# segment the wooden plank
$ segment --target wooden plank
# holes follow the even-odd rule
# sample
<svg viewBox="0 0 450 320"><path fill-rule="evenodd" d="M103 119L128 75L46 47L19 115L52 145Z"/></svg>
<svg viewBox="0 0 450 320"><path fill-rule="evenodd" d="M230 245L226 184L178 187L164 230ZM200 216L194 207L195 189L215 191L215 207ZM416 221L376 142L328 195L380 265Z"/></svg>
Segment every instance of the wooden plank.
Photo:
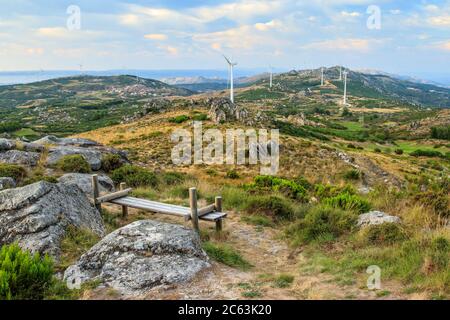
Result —
<svg viewBox="0 0 450 320"><path fill-rule="evenodd" d="M170 210L176 212L188 215L190 215L190 209L185 207L168 204L142 199L130 197L123 197L125 198L118 199L116 199L121 201L125 204L130 206L137 205L142 205L152 209Z"/></svg>
<svg viewBox="0 0 450 320"><path fill-rule="evenodd" d="M191 212L191 217L194 230L199 231L199 221L197 205L197 192L196 188L190 188L189 191L190 206Z"/></svg>
<svg viewBox="0 0 450 320"><path fill-rule="evenodd" d="M154 203L149 201L141 200L136 201L136 200L130 197L124 197L126 198L122 198L114 200L115 202L119 202L129 206L143 206L149 209L161 210L170 211L182 214L190 215L190 210L187 208L179 208L167 205Z"/></svg>
<svg viewBox="0 0 450 320"><path fill-rule="evenodd" d="M198 209L198 216L200 217L207 214L215 211L215 204L211 204L211 205L206 206L202 208Z"/></svg>
<svg viewBox="0 0 450 320"><path fill-rule="evenodd" d="M184 212L178 211L173 210L173 208L169 207L149 205L142 201L136 202L132 200L130 201L129 197L124 197L126 198L120 198L109 201L114 204L123 205L134 208L159 213L165 214L185 217L189 218L190 216L189 210Z"/></svg>
<svg viewBox="0 0 450 320"><path fill-rule="evenodd" d="M133 190L130 188L123 190L100 197L97 198L97 202L100 203L108 202L115 199L123 197L125 197Z"/></svg>
<svg viewBox="0 0 450 320"><path fill-rule="evenodd" d="M219 212L215 212L203 216L199 218L201 220L210 221L214 222L220 219L222 219L226 217L227 215L227 213Z"/></svg>

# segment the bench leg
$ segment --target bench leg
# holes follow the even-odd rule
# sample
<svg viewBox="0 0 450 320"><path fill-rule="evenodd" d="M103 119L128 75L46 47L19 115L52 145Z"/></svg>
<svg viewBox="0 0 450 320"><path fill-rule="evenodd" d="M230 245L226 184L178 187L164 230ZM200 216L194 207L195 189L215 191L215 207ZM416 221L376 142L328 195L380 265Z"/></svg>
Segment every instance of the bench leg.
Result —
<svg viewBox="0 0 450 320"><path fill-rule="evenodd" d="M223 222L222 224L223 219L220 219L216 221L216 232L221 232L223 228Z"/></svg>
<svg viewBox="0 0 450 320"><path fill-rule="evenodd" d="M128 207L126 206L122 206L122 218L126 218L128 215ZM120 183L120 190L125 190L126 188L126 183L122 182L124 183Z"/></svg>
<svg viewBox="0 0 450 320"><path fill-rule="evenodd" d="M97 198L99 197L100 193L99 188L98 175L96 174L95 173L92 177L92 183L93 195L95 206L100 213L101 215L102 211L102 207L101 203L97 202Z"/></svg>
<svg viewBox="0 0 450 320"><path fill-rule="evenodd" d="M215 210L218 212L222 212L222 197L219 196L215 198ZM221 232L223 227L222 223L222 219L220 219L216 221L216 232Z"/></svg>
<svg viewBox="0 0 450 320"><path fill-rule="evenodd" d="M197 198L197 192L196 188L190 188L189 190L190 202L191 216L193 227L195 231L199 232L199 219L198 215Z"/></svg>

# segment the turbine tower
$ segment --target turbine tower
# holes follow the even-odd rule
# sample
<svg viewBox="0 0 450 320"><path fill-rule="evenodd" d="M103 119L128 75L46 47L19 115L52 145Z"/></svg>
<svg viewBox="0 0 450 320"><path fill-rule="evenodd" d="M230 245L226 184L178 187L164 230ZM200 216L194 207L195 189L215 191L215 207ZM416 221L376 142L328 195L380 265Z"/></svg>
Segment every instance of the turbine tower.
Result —
<svg viewBox="0 0 450 320"><path fill-rule="evenodd" d="M234 87L233 70L235 65L236 67L237 63L233 62L224 55L225 60L226 60L229 65L230 71L230 99L233 104L234 102Z"/></svg>
<svg viewBox="0 0 450 320"><path fill-rule="evenodd" d="M339 81L342 81L342 66L339 66Z"/></svg>
<svg viewBox="0 0 450 320"><path fill-rule="evenodd" d="M273 84L273 73L272 66L270 66L270 88L272 88Z"/></svg>
<svg viewBox="0 0 450 320"><path fill-rule="evenodd" d="M344 106L347 105L347 76L348 72L346 71L343 72L344 80L344 95L343 102Z"/></svg>
<svg viewBox="0 0 450 320"><path fill-rule="evenodd" d="M324 84L324 69L322 66L321 71L321 86L325 85Z"/></svg>

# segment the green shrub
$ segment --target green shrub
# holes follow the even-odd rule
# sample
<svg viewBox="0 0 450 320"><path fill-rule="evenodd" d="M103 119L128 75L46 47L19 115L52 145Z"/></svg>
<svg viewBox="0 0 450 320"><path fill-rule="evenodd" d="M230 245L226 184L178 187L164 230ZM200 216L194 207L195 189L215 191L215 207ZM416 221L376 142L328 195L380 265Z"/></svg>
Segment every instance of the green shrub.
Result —
<svg viewBox="0 0 450 320"><path fill-rule="evenodd" d="M405 152L401 149L396 149L395 152L397 155L401 155Z"/></svg>
<svg viewBox="0 0 450 320"><path fill-rule="evenodd" d="M327 184L327 185L320 184L316 184L314 188L315 193L318 198L321 199L338 196L340 193L356 194L356 192L353 186L349 185L347 185L343 187L339 187Z"/></svg>
<svg viewBox="0 0 450 320"><path fill-rule="evenodd" d="M431 129L431 137L435 139L437 139L450 140L450 125L445 126L433 127Z"/></svg>
<svg viewBox="0 0 450 320"><path fill-rule="evenodd" d="M166 185L173 185L180 184L185 181L186 176L184 175L186 174L175 172L166 172L162 174L162 183L164 183Z"/></svg>
<svg viewBox="0 0 450 320"><path fill-rule="evenodd" d="M101 161L102 169L106 172L108 173L121 167L123 164L121 157L117 154L105 154L104 156L103 154Z"/></svg>
<svg viewBox="0 0 450 320"><path fill-rule="evenodd" d="M440 236L432 240L429 252L430 257L434 267L438 270L446 270L449 266L450 262L450 241L442 236Z"/></svg>
<svg viewBox="0 0 450 320"><path fill-rule="evenodd" d="M169 119L169 122L174 123L175 123L179 124L184 122L190 119L187 115L179 115L181 116L177 116Z"/></svg>
<svg viewBox="0 0 450 320"><path fill-rule="evenodd" d="M352 230L356 223L358 216L355 212L349 211L345 211L327 206L318 206L311 209L306 215L304 219L298 221L294 224L287 228L286 233L288 238L292 239L294 244L308 243L314 241L330 241Z"/></svg>
<svg viewBox="0 0 450 320"><path fill-rule="evenodd" d="M448 189L442 189L444 190L422 192L416 195L416 200L421 203L433 209L437 215L441 216L445 218L450 218L450 199L448 196Z"/></svg>
<svg viewBox="0 0 450 320"><path fill-rule="evenodd" d="M280 192L288 197L299 200L306 200L307 192L303 186L299 184L294 181L277 177L269 176L263 176L262 175L254 177L254 183L246 186L250 189L267 189L273 191Z"/></svg>
<svg viewBox="0 0 450 320"><path fill-rule="evenodd" d="M418 157L443 157L443 155L441 152L432 150L423 150L419 149L410 153L411 156Z"/></svg>
<svg viewBox="0 0 450 320"><path fill-rule="evenodd" d="M382 152L380 148L376 148L373 150L377 153L381 153Z"/></svg>
<svg viewBox="0 0 450 320"><path fill-rule="evenodd" d="M197 114L193 116L193 120L198 121L206 121L208 119L208 115L203 113L199 113L201 114Z"/></svg>
<svg viewBox="0 0 450 320"><path fill-rule="evenodd" d="M373 244L377 245L386 244L393 244L402 241L406 239L406 233L398 224L394 223L384 223L377 225L372 225L365 228L361 231L365 240L369 244Z"/></svg>
<svg viewBox="0 0 450 320"><path fill-rule="evenodd" d="M360 213L368 212L371 207L370 203L366 200L357 195L352 194L345 192L333 197L324 199L324 203L332 207L336 208L340 208L344 210L351 210Z"/></svg>
<svg viewBox="0 0 450 320"><path fill-rule="evenodd" d="M43 299L46 291L52 285L53 271L53 264L50 258L46 256L42 258L37 254L33 255L26 251L22 251L20 247L16 244L2 246L0 253L0 300L9 300L16 299L27 300L31 299L35 300L39 299Z"/></svg>
<svg viewBox="0 0 450 320"><path fill-rule="evenodd" d="M244 211L250 214L254 214L265 215L271 217L276 220L291 219L295 216L295 210L293 205L290 201L280 196L266 195L258 196L252 196L245 202L244 207Z"/></svg>
<svg viewBox="0 0 450 320"><path fill-rule="evenodd" d="M91 168L89 164L86 160L82 155L67 155L58 160L56 167L65 172L85 173L89 173L91 172Z"/></svg>
<svg viewBox="0 0 450 320"><path fill-rule="evenodd" d="M230 245L212 243L207 241L203 243L203 248L210 258L214 259L214 260L229 266L238 268L244 270L250 269L253 266L248 262L234 249Z"/></svg>
<svg viewBox="0 0 450 320"><path fill-rule="evenodd" d="M0 177L8 177L13 178L16 182L20 182L21 181L27 176L27 172L25 168L21 166L17 165L9 164L0 164Z"/></svg>
<svg viewBox="0 0 450 320"><path fill-rule="evenodd" d="M343 176L345 180L359 180L361 177L361 173L360 171L355 169L351 169L351 170L345 172Z"/></svg>
<svg viewBox="0 0 450 320"><path fill-rule="evenodd" d="M124 182L130 187L134 187L147 186L156 187L158 183L157 176L152 172L143 168L137 166L131 165L125 165L111 172L111 179L117 184Z"/></svg>
<svg viewBox="0 0 450 320"><path fill-rule="evenodd" d="M56 177L50 176L35 175L35 176L28 178L25 179L22 183L23 186L27 185L42 181L45 181L51 183L58 183L58 179Z"/></svg>
<svg viewBox="0 0 450 320"><path fill-rule="evenodd" d="M287 274L282 274L278 276L277 276L275 280L274 281L274 286L278 288L287 288L291 286L294 280L294 276Z"/></svg>
<svg viewBox="0 0 450 320"><path fill-rule="evenodd" d="M231 169L233 170L229 170L226 174L226 178L231 179L239 179L240 177L238 173L235 169Z"/></svg>

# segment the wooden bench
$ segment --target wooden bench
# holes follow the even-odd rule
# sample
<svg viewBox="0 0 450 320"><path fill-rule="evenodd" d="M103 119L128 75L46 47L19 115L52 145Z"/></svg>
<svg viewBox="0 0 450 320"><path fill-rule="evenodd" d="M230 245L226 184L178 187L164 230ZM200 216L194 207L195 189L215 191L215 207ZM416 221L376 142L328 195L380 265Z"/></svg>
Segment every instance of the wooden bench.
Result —
<svg viewBox="0 0 450 320"><path fill-rule="evenodd" d="M183 217L185 221L192 220L193 228L198 231L199 229L199 220L215 222L217 232L222 231L222 220L228 215L222 211L222 198L218 196L215 199L215 203L202 208L197 208L197 192L196 188L189 188L190 208L186 207L142 199L129 196L132 190L131 188L127 189L125 183L120 183L120 191L100 197L99 194L99 186L97 174L92 176L93 193L94 201L97 208L101 213L101 204L106 202L122 206L122 214L125 218L128 214L128 208L133 208L158 213Z"/></svg>

